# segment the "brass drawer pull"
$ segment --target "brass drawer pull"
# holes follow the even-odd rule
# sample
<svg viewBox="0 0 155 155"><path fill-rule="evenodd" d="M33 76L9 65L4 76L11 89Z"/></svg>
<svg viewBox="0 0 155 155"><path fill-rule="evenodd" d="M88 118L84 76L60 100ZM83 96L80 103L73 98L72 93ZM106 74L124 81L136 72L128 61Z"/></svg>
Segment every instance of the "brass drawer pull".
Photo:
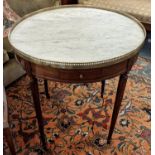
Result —
<svg viewBox="0 0 155 155"><path fill-rule="evenodd" d="M83 75L81 73L80 75L80 79L83 79Z"/></svg>

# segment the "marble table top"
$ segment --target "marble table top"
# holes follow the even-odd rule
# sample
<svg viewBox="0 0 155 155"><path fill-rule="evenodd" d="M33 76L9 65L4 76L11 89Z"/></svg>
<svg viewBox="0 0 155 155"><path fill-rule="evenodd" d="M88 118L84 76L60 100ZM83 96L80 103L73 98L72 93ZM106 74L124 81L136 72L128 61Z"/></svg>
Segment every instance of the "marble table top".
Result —
<svg viewBox="0 0 155 155"><path fill-rule="evenodd" d="M89 68L95 68L105 66L119 62L124 60L130 57L139 51L139 49L144 41L146 33L142 25L136 20L124 15L119 13L101 9L97 8L88 7L80 6L66 6L68 7L49 8L38 12L28 16L23 19L18 23L14 27L10 33L9 40L15 51L19 55L25 59L34 63L51 66L51 67L72 69L73 68L77 69L82 68L88 69Z"/></svg>

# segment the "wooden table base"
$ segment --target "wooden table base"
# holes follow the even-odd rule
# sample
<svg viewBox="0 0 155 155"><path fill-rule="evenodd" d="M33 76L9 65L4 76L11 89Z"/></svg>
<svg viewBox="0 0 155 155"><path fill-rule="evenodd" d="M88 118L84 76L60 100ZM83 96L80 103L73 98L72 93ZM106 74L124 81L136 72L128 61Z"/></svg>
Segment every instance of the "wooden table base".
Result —
<svg viewBox="0 0 155 155"><path fill-rule="evenodd" d="M42 144L44 149L46 150L46 139L44 131L44 126L43 119L40 102L39 95L38 87L37 78L44 78L45 93L47 97L49 99L48 84L47 80L58 81L56 82L75 83L84 83L97 82L102 81L101 96L102 97L104 92L105 82L106 79L108 79L112 78L116 76L120 76L120 77L117 90L116 98L113 110L112 118L108 136L107 140L107 144L110 144L112 135L113 133L116 122L118 115L121 103L123 98L124 92L126 85L128 74L136 60L138 55L136 55L131 58L119 63L112 65L112 66L94 69L86 70L68 70L58 69L46 67L42 67L42 66L31 63L17 56L18 61L19 61L27 72L31 79L31 83L30 81L32 93L34 105L39 126L39 130ZM81 75L83 75L82 79Z"/></svg>
<svg viewBox="0 0 155 155"><path fill-rule="evenodd" d="M117 91L116 98L114 106L113 111L111 122L110 128L107 141L107 144L110 144L112 135L113 133L116 122L118 115L120 107L123 97L126 84L127 80L127 73L125 73L121 75L120 78L118 85ZM38 87L37 79L36 78L32 76L31 79L31 87L33 99L34 104L36 113L36 116L38 120L40 135L43 146L43 147L46 151L46 137L44 132L44 128L43 117L42 115L40 101ZM46 97L49 98L48 88L47 81L48 80L44 80L45 90ZM105 84L105 80L102 81L101 97L103 97L104 90Z"/></svg>

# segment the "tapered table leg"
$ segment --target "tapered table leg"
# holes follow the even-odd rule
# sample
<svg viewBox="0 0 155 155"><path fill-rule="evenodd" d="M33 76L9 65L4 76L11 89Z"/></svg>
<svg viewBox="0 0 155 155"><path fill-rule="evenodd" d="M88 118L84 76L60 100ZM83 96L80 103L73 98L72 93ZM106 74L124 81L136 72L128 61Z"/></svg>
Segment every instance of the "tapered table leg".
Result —
<svg viewBox="0 0 155 155"><path fill-rule="evenodd" d="M103 96L105 88L105 80L102 81L101 90L101 98L103 98Z"/></svg>
<svg viewBox="0 0 155 155"><path fill-rule="evenodd" d="M37 79L36 78L32 76L31 79L31 88L33 99L35 109L36 113L36 116L38 121L40 136L42 144L44 149L46 149L46 139L45 141L46 137L45 139L44 128L43 119L41 109L39 94L38 87Z"/></svg>
<svg viewBox="0 0 155 155"><path fill-rule="evenodd" d="M117 90L116 98L114 107L112 116L110 128L108 136L107 143L110 144L111 139L113 132L116 122L119 111L121 104L123 98L124 92L125 89L128 76L126 72L124 75L123 73L120 77Z"/></svg>
<svg viewBox="0 0 155 155"><path fill-rule="evenodd" d="M46 97L48 100L50 97L48 89L48 84L47 80L44 80L44 85Z"/></svg>

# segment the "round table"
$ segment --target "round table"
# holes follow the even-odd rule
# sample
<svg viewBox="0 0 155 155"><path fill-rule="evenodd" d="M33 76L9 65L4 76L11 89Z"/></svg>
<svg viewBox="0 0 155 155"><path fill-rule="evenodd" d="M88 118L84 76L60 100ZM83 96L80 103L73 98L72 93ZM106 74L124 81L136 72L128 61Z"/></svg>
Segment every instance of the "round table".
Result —
<svg viewBox="0 0 155 155"><path fill-rule="evenodd" d="M47 8L27 15L14 25L9 35L9 41L13 48L17 59L21 64L31 78L31 86L32 94L39 126L39 129L43 146L46 148L46 143L43 125L43 119L41 109L38 89L37 78L42 78L46 80L50 80L62 82L77 83L83 83L103 81L120 75L112 117L111 124L108 136L107 143L110 143L112 135L118 115L126 84L129 71L136 60L139 52L144 42L146 35L146 31L140 22L131 16L120 12L87 6L64 6L52 8ZM46 84L46 91L47 89L47 82Z"/></svg>

